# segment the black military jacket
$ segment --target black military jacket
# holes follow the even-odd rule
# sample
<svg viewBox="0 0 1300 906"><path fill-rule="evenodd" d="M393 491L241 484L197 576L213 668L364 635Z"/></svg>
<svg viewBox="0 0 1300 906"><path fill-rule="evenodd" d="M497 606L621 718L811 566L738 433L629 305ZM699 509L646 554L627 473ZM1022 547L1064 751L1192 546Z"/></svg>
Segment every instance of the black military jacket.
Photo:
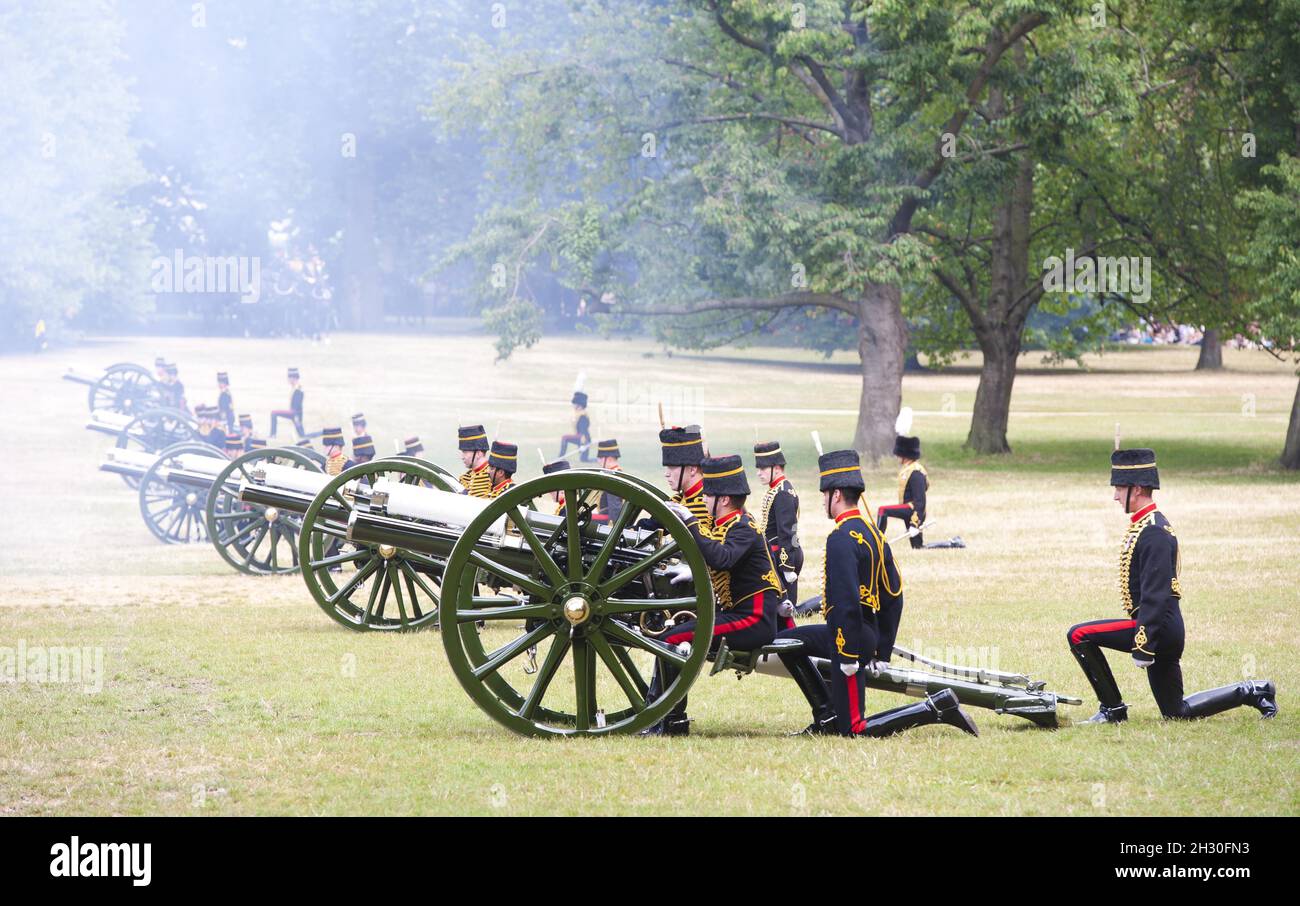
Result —
<svg viewBox="0 0 1300 906"><path fill-rule="evenodd" d="M836 527L827 538L824 573L823 614L828 625L836 631L837 660L890 660L897 633L903 604L901 580L889 546L874 524L863 518L859 510L853 509L840 514ZM866 651L874 634L874 649Z"/></svg>
<svg viewBox="0 0 1300 906"><path fill-rule="evenodd" d="M746 511L735 511L720 519L711 530L697 518L692 518L687 524L698 544L709 568L717 606L724 610L738 607L764 591L780 592L781 587L766 544L752 516ZM765 612L775 613L775 606Z"/></svg>
<svg viewBox="0 0 1300 906"><path fill-rule="evenodd" d="M1122 608L1138 624L1135 639L1135 649L1151 655L1157 654L1165 630L1173 620L1180 620L1179 549L1174 530L1166 517L1151 504L1133 515L1121 548L1119 580Z"/></svg>
<svg viewBox="0 0 1300 906"><path fill-rule="evenodd" d="M798 537L799 502L793 486L789 479L784 477L770 486L765 496L759 522L773 560L780 569L793 571L797 574L801 571L805 556Z"/></svg>

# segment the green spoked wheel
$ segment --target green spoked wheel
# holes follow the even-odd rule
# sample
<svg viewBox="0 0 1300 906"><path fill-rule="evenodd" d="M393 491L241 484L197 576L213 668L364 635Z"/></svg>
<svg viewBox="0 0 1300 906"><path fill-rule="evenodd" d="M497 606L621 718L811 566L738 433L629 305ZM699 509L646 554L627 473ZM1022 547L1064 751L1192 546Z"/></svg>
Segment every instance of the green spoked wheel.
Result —
<svg viewBox="0 0 1300 906"><path fill-rule="evenodd" d="M148 453L156 453L176 444L189 441L202 442L196 425L187 413L174 409L152 408L141 412L118 434L115 443L116 448L142 451ZM122 475L123 479L129 487L135 488L138 484L133 477Z"/></svg>
<svg viewBox="0 0 1300 906"><path fill-rule="evenodd" d="M516 732L531 735L594 735L637 732L659 721L687 692L706 660L709 644L697 644L684 653L640 632L641 618L651 613L694 611L699 639L711 639L715 616L713 595L703 557L688 530L667 508L661 491L616 473L570 470L528 481L497 498L467 527L447 559L442 606L442 639L451 667L467 692L492 718ZM544 536L527 523L523 508L531 501L544 501L556 492L579 505L565 506L556 528ZM587 502L604 490L624 500L621 511L605 532L593 524L593 514ZM678 667L678 677L654 698L647 698L651 678L658 659ZM689 565L693 578L662 593L667 581L655 571L675 561ZM485 534L504 515L520 540L514 545L485 542ZM652 516L664 529L663 536L633 530L638 518ZM541 658L534 671L520 670L518 659L535 650ZM509 591L486 593L484 575Z"/></svg>
<svg viewBox="0 0 1300 906"><path fill-rule="evenodd" d="M287 574L299 570L299 539L302 521L300 516L271 507L242 502L239 498L239 482L251 480L251 472L260 465L274 465L319 473L323 471L307 451L289 448L265 448L245 453L229 463L213 483L206 500L205 517L208 536L222 558L238 571L252 575Z"/></svg>
<svg viewBox="0 0 1300 906"><path fill-rule="evenodd" d="M344 470L321 490L304 515L299 540L299 558L305 582L317 604L334 620L353 631L414 631L437 626L444 561L430 556L390 546L351 542L347 536L348 518L356 507L357 494L363 495L373 482L381 478L459 492L459 484L412 460L377 460Z"/></svg>
<svg viewBox="0 0 1300 906"><path fill-rule="evenodd" d="M131 363L117 363L108 367L102 377L88 388L88 403L90 411L109 410L126 414L135 414L162 405L163 395L153 375L144 367Z"/></svg>
<svg viewBox="0 0 1300 906"><path fill-rule="evenodd" d="M413 463L429 469L443 477L449 485L440 488L444 490L458 492L460 488L458 476L437 464L420 458L399 454L383 458L385 462L404 462Z"/></svg>
<svg viewBox="0 0 1300 906"><path fill-rule="evenodd" d="M149 530L162 542L172 544L202 543L207 541L207 529L205 517L206 493L168 480L167 471L178 464L177 457L187 454L224 458L222 453L209 445L195 442L183 442L169 447L159 453L158 457L140 479L138 493L140 511Z"/></svg>

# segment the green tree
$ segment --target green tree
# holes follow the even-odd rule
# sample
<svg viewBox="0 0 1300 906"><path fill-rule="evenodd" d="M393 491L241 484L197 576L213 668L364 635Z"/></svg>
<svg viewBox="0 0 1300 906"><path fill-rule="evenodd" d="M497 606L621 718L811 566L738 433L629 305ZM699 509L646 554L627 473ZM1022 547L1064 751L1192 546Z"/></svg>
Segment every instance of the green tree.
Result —
<svg viewBox="0 0 1300 906"><path fill-rule="evenodd" d="M52 335L85 309L83 321L111 320L117 323L148 311L150 301L133 277L147 273L151 248L141 212L122 201L127 192L146 177L129 131L134 108L127 81L115 68L122 41L122 22L103 2L81 2L53 5L0 3L0 81L5 87L0 106L0 156L6 163L4 186L0 191L0 346L29 347L36 323L43 320Z"/></svg>
<svg viewBox="0 0 1300 906"><path fill-rule="evenodd" d="M1077 3L821 0L795 5L775 0L707 0L696 2L578 4L567 41L540 51L480 44L440 112L499 140L491 169L516 177L517 197L499 203L471 243L485 274L483 292L493 310L531 304L501 272L515 263L554 260L573 281L595 278L598 297L617 299L616 310L668 319L663 334L674 341L703 344L765 326L781 311L819 309L847 318L856 334L863 381L854 446L873 458L891 450L908 338L902 288L926 277L930 255L913 232L913 217L950 161L949 151L987 95L1009 49L1046 23L1079 7ZM599 242L573 242L565 225L577 223ZM506 250L503 223L517 224ZM591 214L577 219L567 212L593 207Z"/></svg>

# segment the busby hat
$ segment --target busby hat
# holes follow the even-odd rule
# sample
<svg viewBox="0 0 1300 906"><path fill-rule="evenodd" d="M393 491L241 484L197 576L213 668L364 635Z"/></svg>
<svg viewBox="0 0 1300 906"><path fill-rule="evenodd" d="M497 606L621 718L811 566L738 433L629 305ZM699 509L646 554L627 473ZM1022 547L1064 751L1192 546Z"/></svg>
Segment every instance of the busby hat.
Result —
<svg viewBox="0 0 1300 906"><path fill-rule="evenodd" d="M259 449L264 448L268 445L266 439L253 437L249 437L248 446L252 449Z"/></svg>
<svg viewBox="0 0 1300 906"><path fill-rule="evenodd" d="M786 461L778 441L767 441L754 444L755 459L757 468L766 468L774 466L784 466Z"/></svg>
<svg viewBox="0 0 1300 906"><path fill-rule="evenodd" d="M911 460L919 460L921 456L921 445L918 437L906 437L901 435L896 437L893 452L894 455Z"/></svg>
<svg viewBox="0 0 1300 906"><path fill-rule="evenodd" d="M300 373L298 367L289 367L287 370L287 375L289 380L296 380L300 379Z"/></svg>
<svg viewBox="0 0 1300 906"><path fill-rule="evenodd" d="M659 438L662 448L662 465L667 466L678 466L699 465L704 459L703 439L698 427L692 426L687 428L677 427L666 428L660 431Z"/></svg>
<svg viewBox="0 0 1300 906"><path fill-rule="evenodd" d="M1116 450L1111 455L1111 486L1137 486L1158 489L1160 485L1154 450L1143 448Z"/></svg>
<svg viewBox="0 0 1300 906"><path fill-rule="evenodd" d="M418 436L412 436L404 439L405 455L411 456L424 451L424 448Z"/></svg>
<svg viewBox="0 0 1300 906"><path fill-rule="evenodd" d="M165 358L161 356L155 358L154 365L155 369L164 369L167 365Z"/></svg>
<svg viewBox="0 0 1300 906"><path fill-rule="evenodd" d="M366 424L366 419L363 412L358 412L352 415L351 420L354 426L359 424L363 426Z"/></svg>
<svg viewBox="0 0 1300 906"><path fill-rule="evenodd" d="M542 467L543 474L551 474L555 472L566 470L572 468L570 463L566 460L561 459L546 463Z"/></svg>
<svg viewBox="0 0 1300 906"><path fill-rule="evenodd" d="M480 425L459 426L458 433L458 443L460 451L489 451L489 445L484 427Z"/></svg>
<svg viewBox="0 0 1300 906"><path fill-rule="evenodd" d="M515 444L498 441L492 441L488 462L490 467L504 471L510 474L514 474L517 468L517 459L518 449Z"/></svg>
<svg viewBox="0 0 1300 906"><path fill-rule="evenodd" d="M229 377L227 372L223 371L219 371L216 376L217 384L229 384Z"/></svg>
<svg viewBox="0 0 1300 906"><path fill-rule="evenodd" d="M345 445L345 440L341 428L337 427L331 427L325 429L322 434L321 441L323 446L337 446L341 447Z"/></svg>
<svg viewBox="0 0 1300 906"><path fill-rule="evenodd" d="M171 376L175 376L178 375L178 366L174 363L167 363L164 367L166 372Z"/></svg>
<svg viewBox="0 0 1300 906"><path fill-rule="evenodd" d="M240 427L244 427L253 428L253 422L251 414L245 413L238 414L238 422Z"/></svg>
<svg viewBox="0 0 1300 906"><path fill-rule="evenodd" d="M855 450L850 449L827 452L818 457L819 479L819 491L826 491L836 489L854 489L860 491L865 490L865 483L861 473L859 453Z"/></svg>
<svg viewBox="0 0 1300 906"><path fill-rule="evenodd" d="M204 404L195 404L194 410L196 419L209 419L215 416L218 412L217 408Z"/></svg>
<svg viewBox="0 0 1300 906"><path fill-rule="evenodd" d="M617 439L599 440L597 447L597 457L621 458L621 454Z"/></svg>
<svg viewBox="0 0 1300 906"><path fill-rule="evenodd" d="M236 450L243 451L243 439L240 434L232 433L227 433L225 437L225 448L228 452Z"/></svg>
<svg viewBox="0 0 1300 906"><path fill-rule="evenodd" d="M703 476L703 493L712 496L729 495L727 496L746 495L750 493L741 458L738 454L704 459L700 466Z"/></svg>
<svg viewBox="0 0 1300 906"><path fill-rule="evenodd" d="M313 449L312 441L307 436L297 441L294 446L309 449Z"/></svg>
<svg viewBox="0 0 1300 906"><path fill-rule="evenodd" d="M368 455L373 456L375 453L375 446L372 437L367 434L355 436L352 441L352 446L354 455Z"/></svg>
<svg viewBox="0 0 1300 906"><path fill-rule="evenodd" d="M586 407L588 403L588 395L582 391L574 391L571 401L572 404L577 406Z"/></svg>

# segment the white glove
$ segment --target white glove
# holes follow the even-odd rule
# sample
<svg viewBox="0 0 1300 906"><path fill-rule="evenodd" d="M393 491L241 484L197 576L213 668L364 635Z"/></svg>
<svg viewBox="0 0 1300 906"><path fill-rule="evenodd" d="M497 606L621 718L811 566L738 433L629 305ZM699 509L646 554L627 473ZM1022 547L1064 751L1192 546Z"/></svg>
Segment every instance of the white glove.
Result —
<svg viewBox="0 0 1300 906"><path fill-rule="evenodd" d="M1154 662L1154 658L1151 656L1139 651L1134 651L1132 654L1133 660L1136 666L1143 669L1150 667Z"/></svg>
<svg viewBox="0 0 1300 906"><path fill-rule="evenodd" d="M868 665L869 674L874 678L880 677L885 665L880 660L872 659Z"/></svg>
<svg viewBox="0 0 1300 906"><path fill-rule="evenodd" d="M670 511L680 520L685 524L688 524L696 518L689 508L682 504L669 500L666 504Z"/></svg>
<svg viewBox="0 0 1300 906"><path fill-rule="evenodd" d="M666 574L669 576L670 584L675 585L684 584L693 580L693 575L689 565L683 563L668 567Z"/></svg>
<svg viewBox="0 0 1300 906"><path fill-rule="evenodd" d="M787 570L782 573L785 580L788 584L796 582L799 576L793 571Z"/></svg>
<svg viewBox="0 0 1300 906"><path fill-rule="evenodd" d="M778 614L782 617L790 617L794 615L795 609L793 602L784 599L778 606Z"/></svg>
<svg viewBox="0 0 1300 906"><path fill-rule="evenodd" d="M841 672L846 676L853 676L859 671L859 664L855 661L853 662L846 662L839 665Z"/></svg>

